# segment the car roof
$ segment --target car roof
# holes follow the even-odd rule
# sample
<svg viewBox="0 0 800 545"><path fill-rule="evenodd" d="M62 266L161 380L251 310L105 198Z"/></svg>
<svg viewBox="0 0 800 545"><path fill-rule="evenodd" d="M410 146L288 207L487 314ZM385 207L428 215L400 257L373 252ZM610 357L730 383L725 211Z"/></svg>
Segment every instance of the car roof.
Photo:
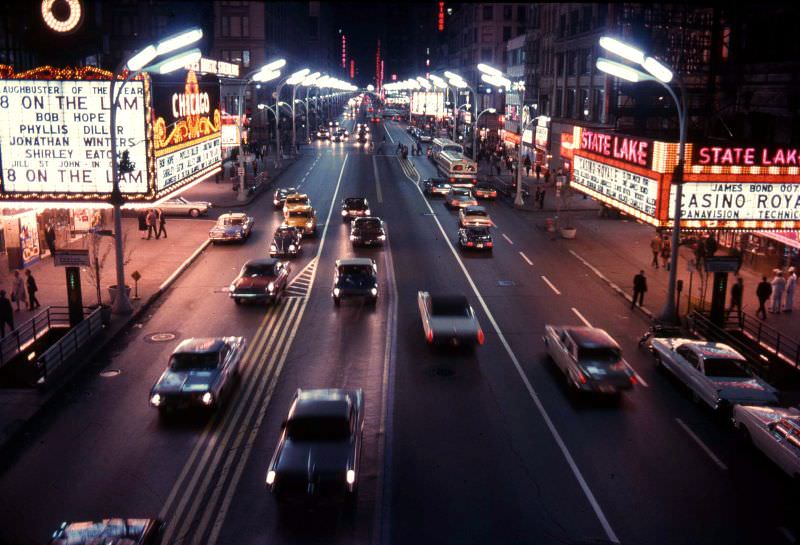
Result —
<svg viewBox="0 0 800 545"><path fill-rule="evenodd" d="M220 338L191 338L183 340L174 350L172 354L183 353L217 353L224 347L225 341Z"/></svg>
<svg viewBox="0 0 800 545"><path fill-rule="evenodd" d="M248 260L245 264L245 266L251 265L254 266L264 266L277 264L280 260L276 258L270 258L261 258Z"/></svg>
<svg viewBox="0 0 800 545"><path fill-rule="evenodd" d="M723 343L719 343L702 341L689 341L681 344L686 347L699 356L703 358L716 358L721 357L735 359L742 361L747 361L744 357L731 347Z"/></svg>
<svg viewBox="0 0 800 545"><path fill-rule="evenodd" d="M364 197L347 197L343 199L345 203L354 202L366 202L368 198Z"/></svg>
<svg viewBox="0 0 800 545"><path fill-rule="evenodd" d="M228 213L220 214L219 219L236 218L245 218L247 217L246 213L238 212L230 212Z"/></svg>
<svg viewBox="0 0 800 545"><path fill-rule="evenodd" d="M305 212L313 212L313 207L307 204L304 204L304 205L292 207L289 211L290 213Z"/></svg>
<svg viewBox="0 0 800 545"><path fill-rule="evenodd" d="M370 258L346 258L337 260L337 266L371 266L374 264L374 260Z"/></svg>
<svg viewBox="0 0 800 545"><path fill-rule="evenodd" d="M288 187L284 188L279 188L275 191L290 192L292 192L288 194L296 194L297 190L297 188L293 187Z"/></svg>
<svg viewBox="0 0 800 545"><path fill-rule="evenodd" d="M619 349L617 342L603 329L583 326L573 326L564 328L568 333L571 338L579 348L600 348L613 347Z"/></svg>
<svg viewBox="0 0 800 545"><path fill-rule="evenodd" d="M481 212L485 213L486 211L485 207L478 205L470 205L461 210L463 210L465 214L472 212Z"/></svg>
<svg viewBox="0 0 800 545"><path fill-rule="evenodd" d="M296 193L287 194L287 199L290 198L300 197L304 198L308 198L308 195L303 193L299 193L295 192Z"/></svg>
<svg viewBox="0 0 800 545"><path fill-rule="evenodd" d="M348 418L352 402L349 396L343 391L331 389L323 390L300 390L289 418L320 417L333 417Z"/></svg>

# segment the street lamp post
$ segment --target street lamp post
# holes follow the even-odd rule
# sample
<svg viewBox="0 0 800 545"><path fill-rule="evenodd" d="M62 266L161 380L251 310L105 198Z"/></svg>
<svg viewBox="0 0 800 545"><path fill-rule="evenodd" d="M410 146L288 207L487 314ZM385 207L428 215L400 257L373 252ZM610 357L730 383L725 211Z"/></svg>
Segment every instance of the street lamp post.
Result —
<svg viewBox="0 0 800 545"><path fill-rule="evenodd" d="M485 113L489 113L492 114L496 113L496 108L491 107L485 109L478 114L475 123L473 133L473 160L476 160L477 139L477 135L480 117Z"/></svg>
<svg viewBox="0 0 800 545"><path fill-rule="evenodd" d="M669 84L675 76L672 70L654 58L646 55L639 49L610 37L601 37L599 45L606 50L616 54L627 60L644 68L646 72L602 57L597 59L596 65L599 70L633 83L652 81L657 83L667 90L674 102L678 114L679 128L679 149L678 162L673 172L672 182L676 187L669 275L667 299L660 315L662 322L673 323L677 320L676 291L682 209L682 198L685 161L685 148L687 124L687 96L684 83L681 78L676 78L681 92L681 101Z"/></svg>
<svg viewBox="0 0 800 545"><path fill-rule="evenodd" d="M476 111L478 107L477 102L477 95L474 88L469 85L462 77L457 74L450 71L445 71L444 75L448 80L449 84L453 86L457 90L465 88L472 94L473 102L475 101ZM473 127L473 143L475 140L475 133L477 130L477 120L475 120ZM477 151L473 144L472 159L476 161Z"/></svg>

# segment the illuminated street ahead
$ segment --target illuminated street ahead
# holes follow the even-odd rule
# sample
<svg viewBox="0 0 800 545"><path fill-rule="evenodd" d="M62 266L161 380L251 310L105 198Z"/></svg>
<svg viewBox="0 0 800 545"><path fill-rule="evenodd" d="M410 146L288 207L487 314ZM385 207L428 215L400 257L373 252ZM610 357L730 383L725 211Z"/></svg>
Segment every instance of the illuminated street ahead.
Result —
<svg viewBox="0 0 800 545"><path fill-rule="evenodd" d="M295 185L308 194L321 222L317 238L307 239L302 256L292 261L292 295L273 308L233 305L226 288L245 260L265 255L269 235L281 221L266 192L247 209L257 219L253 237L241 246L210 246L160 301L142 327L129 330L108 354L107 367L121 370L114 378L95 377L70 389L7 463L0 485L9 500L0 511L0 535L8 543L38 543L63 520L85 520L110 515L159 517L166 521L164 543L582 543L599 540L636 544L677 543L781 543L797 521L798 500L784 475L760 455L740 443L728 424L697 405L669 376L655 371L650 355L636 348L636 338L648 325L591 272L577 266L566 245L532 226L533 215L516 212L503 200L486 204L497 227L492 256L463 254L453 247L458 219L438 199L426 200L414 182L435 173L425 156L404 162L393 153L398 141L411 143L401 123L377 124L374 155L354 144L313 143L277 181L277 186ZM294 390L301 388L364 388L367 411L358 500L353 516L325 508L280 516L263 480ZM242 335L250 341L241 382L226 409L209 420L186 418L162 423L147 402L148 390L163 370L170 352L183 337ZM546 323L604 327L617 340L638 377L638 385L617 404L575 401L545 354L541 336ZM430 350L425 342L415 300L418 289L466 294L486 333L486 344L471 351ZM375 310L356 301L334 308L330 294L334 259L351 256L373 257L379 266L380 298ZM341 198L366 195L374 213L385 220L389 242L384 249L351 250L347 225L337 215ZM173 333L174 340L154 342L157 333Z"/></svg>

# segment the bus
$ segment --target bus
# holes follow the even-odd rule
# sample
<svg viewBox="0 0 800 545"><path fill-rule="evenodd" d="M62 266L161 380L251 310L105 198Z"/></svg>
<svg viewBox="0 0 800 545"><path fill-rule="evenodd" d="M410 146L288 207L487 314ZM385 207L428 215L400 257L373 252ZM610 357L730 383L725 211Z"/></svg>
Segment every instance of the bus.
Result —
<svg viewBox="0 0 800 545"><path fill-rule="evenodd" d="M431 145L431 160L435 162L438 155L444 151L455 152L463 155L463 147L459 144L447 138L434 138Z"/></svg>
<svg viewBox="0 0 800 545"><path fill-rule="evenodd" d="M456 151L440 151L434 160L437 168L443 176L447 178L452 187L456 187L473 188L477 182L477 163L467 158L462 154Z"/></svg>

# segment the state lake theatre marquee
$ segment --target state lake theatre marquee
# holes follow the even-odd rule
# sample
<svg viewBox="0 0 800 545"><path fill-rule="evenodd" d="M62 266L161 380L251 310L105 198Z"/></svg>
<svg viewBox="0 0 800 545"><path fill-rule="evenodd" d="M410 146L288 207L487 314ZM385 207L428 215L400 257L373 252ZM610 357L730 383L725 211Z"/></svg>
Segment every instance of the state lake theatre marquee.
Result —
<svg viewBox="0 0 800 545"><path fill-rule="evenodd" d="M711 146L688 143L686 149L681 225L686 228L784 230L800 229L800 149L781 149L741 146ZM675 187L672 183L672 173L678 159L678 143L656 141L618 134L606 133L576 127L573 134L574 154L571 187L639 219L659 227L671 227L674 221Z"/></svg>

